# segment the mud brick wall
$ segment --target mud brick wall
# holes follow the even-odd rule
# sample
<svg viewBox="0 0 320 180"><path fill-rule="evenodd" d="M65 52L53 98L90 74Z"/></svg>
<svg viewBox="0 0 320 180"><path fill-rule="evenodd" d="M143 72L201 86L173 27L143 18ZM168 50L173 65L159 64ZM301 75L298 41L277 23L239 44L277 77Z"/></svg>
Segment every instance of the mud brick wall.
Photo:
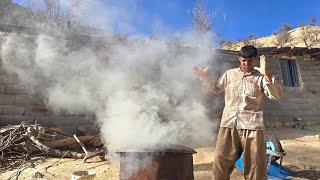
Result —
<svg viewBox="0 0 320 180"><path fill-rule="evenodd" d="M44 126L57 127L62 127L67 130L71 132L76 130L80 126L86 126L90 128L95 129L96 128L95 119L95 115L75 115L61 112L59 113L54 112L45 106L43 99L35 93L32 95L28 94L26 88L20 84L18 79L16 75L9 74L2 68L0 68L0 126L12 124L18 124L22 121L27 121L32 123L36 122ZM40 109L43 111L36 110L34 109Z"/></svg>

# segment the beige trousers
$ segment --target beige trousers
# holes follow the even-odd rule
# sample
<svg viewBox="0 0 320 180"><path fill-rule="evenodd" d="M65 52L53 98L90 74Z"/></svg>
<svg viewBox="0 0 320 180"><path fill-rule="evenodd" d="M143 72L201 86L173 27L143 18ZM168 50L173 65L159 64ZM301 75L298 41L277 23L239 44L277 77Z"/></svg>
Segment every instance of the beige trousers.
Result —
<svg viewBox="0 0 320 180"><path fill-rule="evenodd" d="M220 127L216 144L213 166L213 180L226 180L230 179L230 175L234 168L235 161L241 156L242 152L244 156L243 160L244 168L244 178L251 180L266 180L267 178L266 155L266 151L264 134L264 130L251 130L231 128Z"/></svg>

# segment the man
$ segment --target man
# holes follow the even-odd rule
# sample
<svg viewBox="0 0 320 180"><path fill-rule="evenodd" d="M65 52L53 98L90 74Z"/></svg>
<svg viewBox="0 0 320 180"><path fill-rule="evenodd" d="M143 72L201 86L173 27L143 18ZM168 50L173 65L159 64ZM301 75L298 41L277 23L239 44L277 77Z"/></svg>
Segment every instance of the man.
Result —
<svg viewBox="0 0 320 180"><path fill-rule="evenodd" d="M213 166L213 180L219 180L230 179L230 175L233 170L235 162L243 152L244 174L245 179L249 179L262 180L267 179L266 158L266 152L264 132L265 129L263 120L262 103L262 97L264 93L268 99L279 99L281 95L281 90L279 82L274 78L268 70L265 63L265 56L258 56L257 50L254 46L248 45L241 48L239 56L240 67L226 71L216 83L210 78L208 68L204 68L199 66L194 66L193 71L199 78L204 86L211 92L215 94L224 93L225 99L225 105L221 121L216 144ZM254 66L260 58L260 68Z"/></svg>

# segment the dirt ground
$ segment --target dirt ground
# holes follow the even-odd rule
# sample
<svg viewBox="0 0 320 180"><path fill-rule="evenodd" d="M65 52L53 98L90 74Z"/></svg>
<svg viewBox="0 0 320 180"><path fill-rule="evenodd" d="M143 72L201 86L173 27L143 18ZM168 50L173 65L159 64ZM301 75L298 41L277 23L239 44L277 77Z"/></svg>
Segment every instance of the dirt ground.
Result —
<svg viewBox="0 0 320 180"><path fill-rule="evenodd" d="M283 160L283 165L291 171L294 175L293 179L320 179L320 140L319 136L320 132L320 127L307 127L302 130L297 130L293 128L272 129L268 129L266 134L268 135L273 134L279 137L284 150L287 154ZM57 179L61 180L66 179L71 179L72 172L78 170L94 170L96 173L95 179L119 180L119 163L111 163L108 161L100 161L99 158L93 159L87 163L83 163L82 160L62 159L51 158L49 159L39 159L33 166L31 163L29 168L23 170L18 179ZM207 180L211 179L213 155L213 148L211 147L202 148L196 149L197 153L193 156L194 164L194 174L196 180ZM234 180L243 179L242 172L235 169L230 178ZM8 171L0 175L0 179L7 179L16 171Z"/></svg>

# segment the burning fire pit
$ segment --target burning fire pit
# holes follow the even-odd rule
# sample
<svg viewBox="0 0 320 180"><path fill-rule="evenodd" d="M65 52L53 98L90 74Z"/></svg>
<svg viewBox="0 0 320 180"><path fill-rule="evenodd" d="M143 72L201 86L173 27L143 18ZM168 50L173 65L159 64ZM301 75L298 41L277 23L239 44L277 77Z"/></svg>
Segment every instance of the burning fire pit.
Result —
<svg viewBox="0 0 320 180"><path fill-rule="evenodd" d="M197 153L192 149L184 146L176 145L169 145L171 146L151 148L140 150L130 150L118 151L120 154L120 180L194 180L193 167L193 161L192 154Z"/></svg>

